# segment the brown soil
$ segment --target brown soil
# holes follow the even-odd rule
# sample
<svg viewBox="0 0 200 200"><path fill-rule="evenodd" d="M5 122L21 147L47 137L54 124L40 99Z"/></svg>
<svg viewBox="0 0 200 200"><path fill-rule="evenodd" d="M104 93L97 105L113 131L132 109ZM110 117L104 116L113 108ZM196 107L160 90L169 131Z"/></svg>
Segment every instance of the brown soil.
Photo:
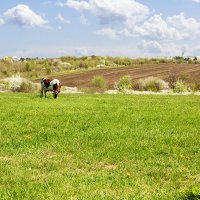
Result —
<svg viewBox="0 0 200 200"><path fill-rule="evenodd" d="M71 74L58 76L55 78L57 78L61 81L62 85L72 87L89 87L91 83L91 81L94 76L98 76L100 75L104 77L108 84L108 88L113 88L114 83L119 80L122 76L126 75L130 75L134 81L135 80L136 80L144 78L151 76L158 77L164 79L166 79L171 74L173 74L185 76L189 77L190 81L195 82L200 82L200 64L145 64L147 65L143 65L131 67L116 68L104 69L93 70L93 71L82 72Z"/></svg>

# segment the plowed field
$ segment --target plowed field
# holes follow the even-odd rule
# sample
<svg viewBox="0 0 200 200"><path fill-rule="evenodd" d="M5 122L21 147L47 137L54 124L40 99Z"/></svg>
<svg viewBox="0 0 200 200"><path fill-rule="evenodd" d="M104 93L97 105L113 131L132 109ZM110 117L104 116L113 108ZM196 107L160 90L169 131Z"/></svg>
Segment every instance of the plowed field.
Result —
<svg viewBox="0 0 200 200"><path fill-rule="evenodd" d="M149 77L150 76L159 77L165 79L171 74L184 74L188 76L189 76L191 81L198 81L200 78L200 64L145 64L147 65L143 65L131 67L116 68L104 69L92 70L94 71L81 72L67 75L63 75L56 77L61 81L62 85L63 85L71 87L86 87L90 86L91 81L94 76L99 76L99 75L103 76L106 80L108 84L109 88L112 88L115 82L125 75L130 75L134 81L143 78Z"/></svg>

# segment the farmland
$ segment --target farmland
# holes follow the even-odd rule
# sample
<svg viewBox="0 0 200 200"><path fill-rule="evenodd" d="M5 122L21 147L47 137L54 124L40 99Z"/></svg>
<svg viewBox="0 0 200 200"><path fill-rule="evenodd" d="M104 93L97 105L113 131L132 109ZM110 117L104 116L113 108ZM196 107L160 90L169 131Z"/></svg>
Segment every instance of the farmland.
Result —
<svg viewBox="0 0 200 200"><path fill-rule="evenodd" d="M0 93L0 121L0 199L121 199L184 199L187 189L200 184L200 150L199 146L200 114L200 102L198 96L181 96L109 95L67 95L61 94L59 100L53 100L50 95L45 99L40 99L37 94L9 93Z"/></svg>
<svg viewBox="0 0 200 200"><path fill-rule="evenodd" d="M106 69L99 69L91 71L81 72L64 75L58 76L62 83L64 85L72 87L89 87L91 83L92 78L95 76L102 76L106 79L109 88L113 88L114 83L119 80L122 76L126 75L130 75L133 80L136 81L140 79L146 78L151 76L158 77L163 79L167 79L171 74L179 76L182 75L182 76L186 76L191 80L187 80L191 83L199 82L200 72L200 65L198 64L173 64L167 63L169 64L147 64L132 66L116 68Z"/></svg>

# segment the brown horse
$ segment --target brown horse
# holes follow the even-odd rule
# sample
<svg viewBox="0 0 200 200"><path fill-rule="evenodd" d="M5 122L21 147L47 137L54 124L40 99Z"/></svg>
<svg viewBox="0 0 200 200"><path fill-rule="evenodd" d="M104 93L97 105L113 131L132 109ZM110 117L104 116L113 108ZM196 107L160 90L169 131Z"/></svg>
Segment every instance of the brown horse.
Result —
<svg viewBox="0 0 200 200"><path fill-rule="evenodd" d="M41 97L43 97L44 93L46 98L46 92L51 91L53 92L53 96L56 100L58 97L58 93L60 93L61 85L60 81L57 79L46 78L42 78L41 83Z"/></svg>

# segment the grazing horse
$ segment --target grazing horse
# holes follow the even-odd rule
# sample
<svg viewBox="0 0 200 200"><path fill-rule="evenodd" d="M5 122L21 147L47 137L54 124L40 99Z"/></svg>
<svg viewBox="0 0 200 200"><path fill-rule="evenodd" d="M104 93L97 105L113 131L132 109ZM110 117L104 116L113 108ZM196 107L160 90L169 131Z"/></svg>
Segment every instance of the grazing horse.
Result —
<svg viewBox="0 0 200 200"><path fill-rule="evenodd" d="M41 96L42 98L44 93L46 98L46 93L47 91L51 91L53 92L53 96L56 100L58 97L58 93L60 93L61 85L60 81L57 79L46 78L42 78L41 83Z"/></svg>

